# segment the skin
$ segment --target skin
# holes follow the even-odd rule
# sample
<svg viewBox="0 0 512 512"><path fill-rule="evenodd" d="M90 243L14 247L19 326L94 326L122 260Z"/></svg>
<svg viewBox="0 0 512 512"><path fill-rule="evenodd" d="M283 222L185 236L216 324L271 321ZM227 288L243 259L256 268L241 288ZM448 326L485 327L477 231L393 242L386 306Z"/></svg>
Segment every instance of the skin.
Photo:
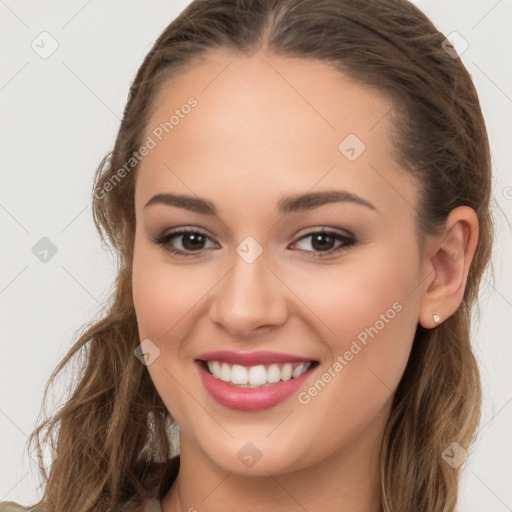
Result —
<svg viewBox="0 0 512 512"><path fill-rule="evenodd" d="M155 98L145 137L193 95L199 104L143 159L138 170L135 195L136 229L133 269L133 295L141 340L150 339L161 352L147 368L159 394L180 427L180 474L162 501L163 512L188 510L209 511L378 511L380 498L378 459L382 434L396 388L406 366L417 324L434 329L433 310L444 320L459 307L478 236L478 221L473 209L462 207L451 212L442 235L428 238L421 254L415 232L418 184L396 164L388 135L392 127L391 102L374 88L358 85L323 62L279 58L262 51L251 57L219 50L167 83ZM300 391L306 390L346 352L364 329L374 325L397 302L402 308L326 386L306 404L300 403L296 394L268 410L248 412L230 410L216 402L203 386L193 360L202 352L220 349L250 352L268 350L317 359L321 364ZM306 211L284 214L277 212L278 202L285 196L334 189L348 191L371 203L375 209L348 202L334 202ZM181 257L170 254L151 239L179 227L195 228L208 237L197 256ZM215 204L219 215L209 216L162 204L144 207L159 192L203 197ZM324 227L341 234L353 233L357 243L324 258L311 233ZM337 148L348 134L355 134L367 147L354 162L349 161ZM249 264L235 250L248 235L254 238L264 252ZM246 467L236 455L248 441L256 446L262 457L253 467ZM186 237L177 236L168 244L189 253L194 247ZM342 242L332 241L328 248L342 247Z"/></svg>

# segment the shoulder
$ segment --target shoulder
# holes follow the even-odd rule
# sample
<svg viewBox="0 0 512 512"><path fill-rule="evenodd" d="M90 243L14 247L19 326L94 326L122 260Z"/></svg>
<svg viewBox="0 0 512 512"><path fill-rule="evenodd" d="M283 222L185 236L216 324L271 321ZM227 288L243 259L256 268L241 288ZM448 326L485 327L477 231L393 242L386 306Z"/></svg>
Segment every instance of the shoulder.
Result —
<svg viewBox="0 0 512 512"><path fill-rule="evenodd" d="M0 512L38 512L38 509L37 509L30 507L25 507L15 502L9 501L0 501Z"/></svg>
<svg viewBox="0 0 512 512"><path fill-rule="evenodd" d="M155 498L145 503L143 507L143 512L162 512L161 504L159 500Z"/></svg>
<svg viewBox="0 0 512 512"><path fill-rule="evenodd" d="M178 455L164 463L166 468L165 475L161 482L161 488L158 497L155 497L143 503L142 507L129 504L122 511L131 512L135 512L141 510L141 512L162 512L161 501L165 494L174 482L178 473L180 465L180 456ZM30 507L26 507L12 501L0 501L0 512L47 512L40 508Z"/></svg>
<svg viewBox="0 0 512 512"><path fill-rule="evenodd" d="M0 501L0 512L45 512L41 509L26 507L21 505L15 502L9 501ZM145 503L142 508L142 512L160 512L162 511L159 499L152 499ZM132 510L135 512L135 508L131 508L128 510Z"/></svg>

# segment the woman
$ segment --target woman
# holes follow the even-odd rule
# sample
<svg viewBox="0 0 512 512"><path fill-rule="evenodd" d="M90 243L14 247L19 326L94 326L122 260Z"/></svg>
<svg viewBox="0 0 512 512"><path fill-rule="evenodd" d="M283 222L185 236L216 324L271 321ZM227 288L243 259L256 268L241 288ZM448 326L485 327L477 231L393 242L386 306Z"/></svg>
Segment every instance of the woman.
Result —
<svg viewBox="0 0 512 512"><path fill-rule="evenodd" d="M131 510L181 511L282 510L452 512L456 507L460 471L478 426L481 398L479 374L469 339L471 312L493 243L490 210L491 162L485 125L472 79L446 39L416 7L404 0L257 0L195 0L161 34L136 74L114 148L97 170L93 199L95 220L102 239L108 239L119 256L119 272L108 316L87 330L56 369L50 380L78 354L85 355L79 381L66 404L32 433L31 441L50 444L56 451L42 499L34 509L77 512ZM179 457L170 433L179 426Z"/></svg>

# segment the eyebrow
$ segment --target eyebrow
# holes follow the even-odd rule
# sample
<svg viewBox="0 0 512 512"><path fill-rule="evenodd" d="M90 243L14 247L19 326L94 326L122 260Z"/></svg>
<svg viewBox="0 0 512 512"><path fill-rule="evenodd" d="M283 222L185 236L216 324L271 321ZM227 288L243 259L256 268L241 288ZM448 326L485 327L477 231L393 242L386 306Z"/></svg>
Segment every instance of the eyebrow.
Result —
<svg viewBox="0 0 512 512"><path fill-rule="evenodd" d="M354 194L345 191L335 190L330 190L326 191L306 193L301 195L288 196L280 200L278 204L278 211L285 214L295 212L311 210L333 202L350 203L366 207L377 212L377 208L372 204L366 200ZM146 203L145 208L159 204L181 208L190 211L207 215L218 215L218 211L212 202L201 198L184 195L178 195L167 193L162 193L154 196Z"/></svg>

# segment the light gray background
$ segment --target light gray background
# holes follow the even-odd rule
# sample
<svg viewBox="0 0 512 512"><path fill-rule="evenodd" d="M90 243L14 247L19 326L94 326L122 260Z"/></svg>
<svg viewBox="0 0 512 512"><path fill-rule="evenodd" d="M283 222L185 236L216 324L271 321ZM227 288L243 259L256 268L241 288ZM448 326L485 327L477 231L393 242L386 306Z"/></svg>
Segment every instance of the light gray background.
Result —
<svg viewBox="0 0 512 512"><path fill-rule="evenodd" d="M79 328L99 313L114 276L114 258L102 249L92 221L90 198L94 168L112 146L132 78L156 37L189 2L184 0L155 0L151 3L115 0L51 2L0 0L0 43L2 48L0 74L2 186L0 200L0 218L2 229L2 270L0 281L1 322L0 411L1 452L0 499L28 503L40 496L35 462L25 456L24 447L28 433L33 429L41 405L43 388L52 369L65 354ZM477 445L467 461L461 493L461 512L503 512L512 510L511 461L512 385L510 381L511 348L510 343L512 308L511 249L512 187L510 140L512 120L512 47L509 34L512 28L512 0L415 0L446 36L456 30L470 45L461 56L477 86L487 122L494 161L494 187L497 240L495 255L496 283L487 276L482 291L480 323L475 327L475 349L481 364L486 406ZM48 31L60 46L49 58L43 60L30 46L42 31ZM58 247L58 253L45 264L35 257L31 248L43 237L47 237Z"/></svg>

